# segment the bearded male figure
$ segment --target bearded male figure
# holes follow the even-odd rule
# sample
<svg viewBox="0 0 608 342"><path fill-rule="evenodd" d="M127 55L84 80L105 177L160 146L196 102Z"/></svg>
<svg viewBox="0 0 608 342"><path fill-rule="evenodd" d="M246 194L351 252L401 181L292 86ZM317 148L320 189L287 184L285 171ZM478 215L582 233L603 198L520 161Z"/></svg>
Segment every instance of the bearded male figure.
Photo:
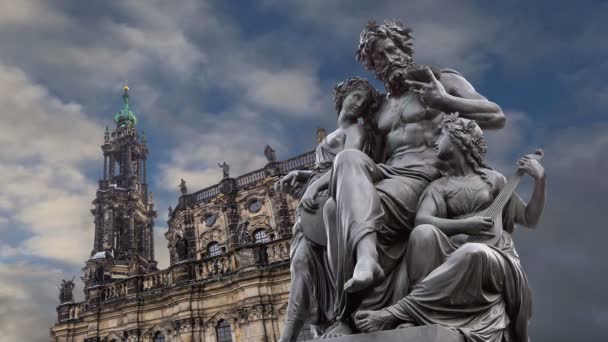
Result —
<svg viewBox="0 0 608 342"><path fill-rule="evenodd" d="M352 317L355 311L362 309L379 309L392 304L405 296L408 288L404 257L408 237L414 226L415 213L419 197L428 184L440 176L434 144L440 132L445 113L458 112L461 117L476 121L481 128L496 129L504 127L505 118L501 108L478 93L458 72L447 69L441 70L414 64L411 30L398 21L390 20L381 25L370 22L361 34L357 58L368 70L372 70L385 85L388 93L376 115L375 129L381 151L376 151L378 164L361 151L351 149L340 152L334 161L330 186L332 197L325 205L324 212L328 236L328 254L336 282L336 310L338 321L325 337L353 334Z"/></svg>

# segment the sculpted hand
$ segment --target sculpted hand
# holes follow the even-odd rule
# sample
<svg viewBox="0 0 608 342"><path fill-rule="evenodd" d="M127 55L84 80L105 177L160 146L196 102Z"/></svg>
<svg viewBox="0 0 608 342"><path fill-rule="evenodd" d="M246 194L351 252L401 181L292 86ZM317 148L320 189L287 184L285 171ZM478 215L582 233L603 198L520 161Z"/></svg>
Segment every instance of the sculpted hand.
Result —
<svg viewBox="0 0 608 342"><path fill-rule="evenodd" d="M540 163L538 159L533 157L529 155L525 155L517 162L518 172L526 173L536 180L542 179L545 175L544 167Z"/></svg>
<svg viewBox="0 0 608 342"><path fill-rule="evenodd" d="M464 234L471 235L475 235L494 236L494 234L488 232L493 226L492 218L488 217L477 216L473 216L462 220L466 221L466 227L463 232Z"/></svg>
<svg viewBox="0 0 608 342"><path fill-rule="evenodd" d="M319 192L317 188L314 186L309 186L306 190L301 200L300 205L304 210L311 212L315 212L319 205L316 201L316 198Z"/></svg>
<svg viewBox="0 0 608 342"><path fill-rule="evenodd" d="M275 190L277 190L283 192L288 192L292 191L294 187L297 182L298 175L298 171L291 171L285 176L275 184Z"/></svg>
<svg viewBox="0 0 608 342"><path fill-rule="evenodd" d="M439 109L448 95L444 87L434 75L430 68L427 68L426 71L431 81L427 83L410 80L405 81L409 86L413 88L413 92L417 93L421 101L426 105L430 107Z"/></svg>

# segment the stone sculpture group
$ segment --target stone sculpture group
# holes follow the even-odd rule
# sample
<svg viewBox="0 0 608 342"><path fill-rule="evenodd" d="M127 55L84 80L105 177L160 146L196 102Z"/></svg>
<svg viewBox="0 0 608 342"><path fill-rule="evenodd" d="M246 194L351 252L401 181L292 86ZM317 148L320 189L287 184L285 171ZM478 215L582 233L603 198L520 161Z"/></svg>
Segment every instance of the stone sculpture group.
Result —
<svg viewBox="0 0 608 342"><path fill-rule="evenodd" d="M424 325L437 324L459 332L468 341L528 341L528 323L531 316L531 298L526 278L512 239L515 224L534 228L540 220L545 200L545 174L540 162L542 151L521 157L514 168L516 174L508 179L488 166L484 159L486 148L483 130L501 129L507 120L500 107L484 97L457 71L414 63L411 29L396 20L389 20L380 25L370 21L361 34L356 58L385 85L387 94L380 93L364 78L352 77L336 86L334 96L338 127L319 143L316 150L316 167L312 170L293 171L278 182L277 187L300 198L291 248L292 282L282 342L296 341L305 324L312 324L324 338ZM525 173L534 179L534 188L527 204L514 192L520 178Z"/></svg>

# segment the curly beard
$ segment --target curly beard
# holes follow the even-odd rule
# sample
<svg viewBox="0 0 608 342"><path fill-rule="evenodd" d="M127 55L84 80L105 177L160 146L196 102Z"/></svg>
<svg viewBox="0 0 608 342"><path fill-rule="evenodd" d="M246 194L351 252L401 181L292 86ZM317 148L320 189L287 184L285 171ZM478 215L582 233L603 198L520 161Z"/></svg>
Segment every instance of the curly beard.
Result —
<svg viewBox="0 0 608 342"><path fill-rule="evenodd" d="M380 71L376 72L377 78L384 83L386 89L390 94L395 95L400 95L407 91L407 84L404 82L407 78L407 69L413 65L413 61L403 60L393 61Z"/></svg>

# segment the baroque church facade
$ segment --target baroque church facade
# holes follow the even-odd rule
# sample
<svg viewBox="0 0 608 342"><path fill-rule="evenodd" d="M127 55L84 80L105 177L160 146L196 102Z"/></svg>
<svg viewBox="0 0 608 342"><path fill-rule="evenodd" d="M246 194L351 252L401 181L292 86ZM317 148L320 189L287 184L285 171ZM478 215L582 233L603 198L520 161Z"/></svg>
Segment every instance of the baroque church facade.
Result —
<svg viewBox="0 0 608 342"><path fill-rule="evenodd" d="M290 196L274 190L274 184L289 171L312 168L314 164L314 153L310 152L282 161L277 160L275 152L268 145L264 152L268 162L263 168L232 178L227 164L223 164L223 179L213 186L190 193L182 179L180 196L174 209L169 208L168 230L164 234L168 242L170 266L159 271L154 255L154 219L157 215L152 194L148 189L147 166L148 151L146 137L136 129L137 118L129 106L129 88L125 86L123 96L123 108L113 117L117 128L112 132L106 127L103 146L103 175L93 203L95 233L92 252L83 269L84 301L75 303L72 296L73 283L64 281L57 310L57 323L50 329L51 341L56 342L102 342L135 341L152 342L183 341L226 342L230 341L265 342L278 341L284 323L290 284L289 255L292 229L297 201ZM310 336L308 329L300 338L306 341Z"/></svg>

